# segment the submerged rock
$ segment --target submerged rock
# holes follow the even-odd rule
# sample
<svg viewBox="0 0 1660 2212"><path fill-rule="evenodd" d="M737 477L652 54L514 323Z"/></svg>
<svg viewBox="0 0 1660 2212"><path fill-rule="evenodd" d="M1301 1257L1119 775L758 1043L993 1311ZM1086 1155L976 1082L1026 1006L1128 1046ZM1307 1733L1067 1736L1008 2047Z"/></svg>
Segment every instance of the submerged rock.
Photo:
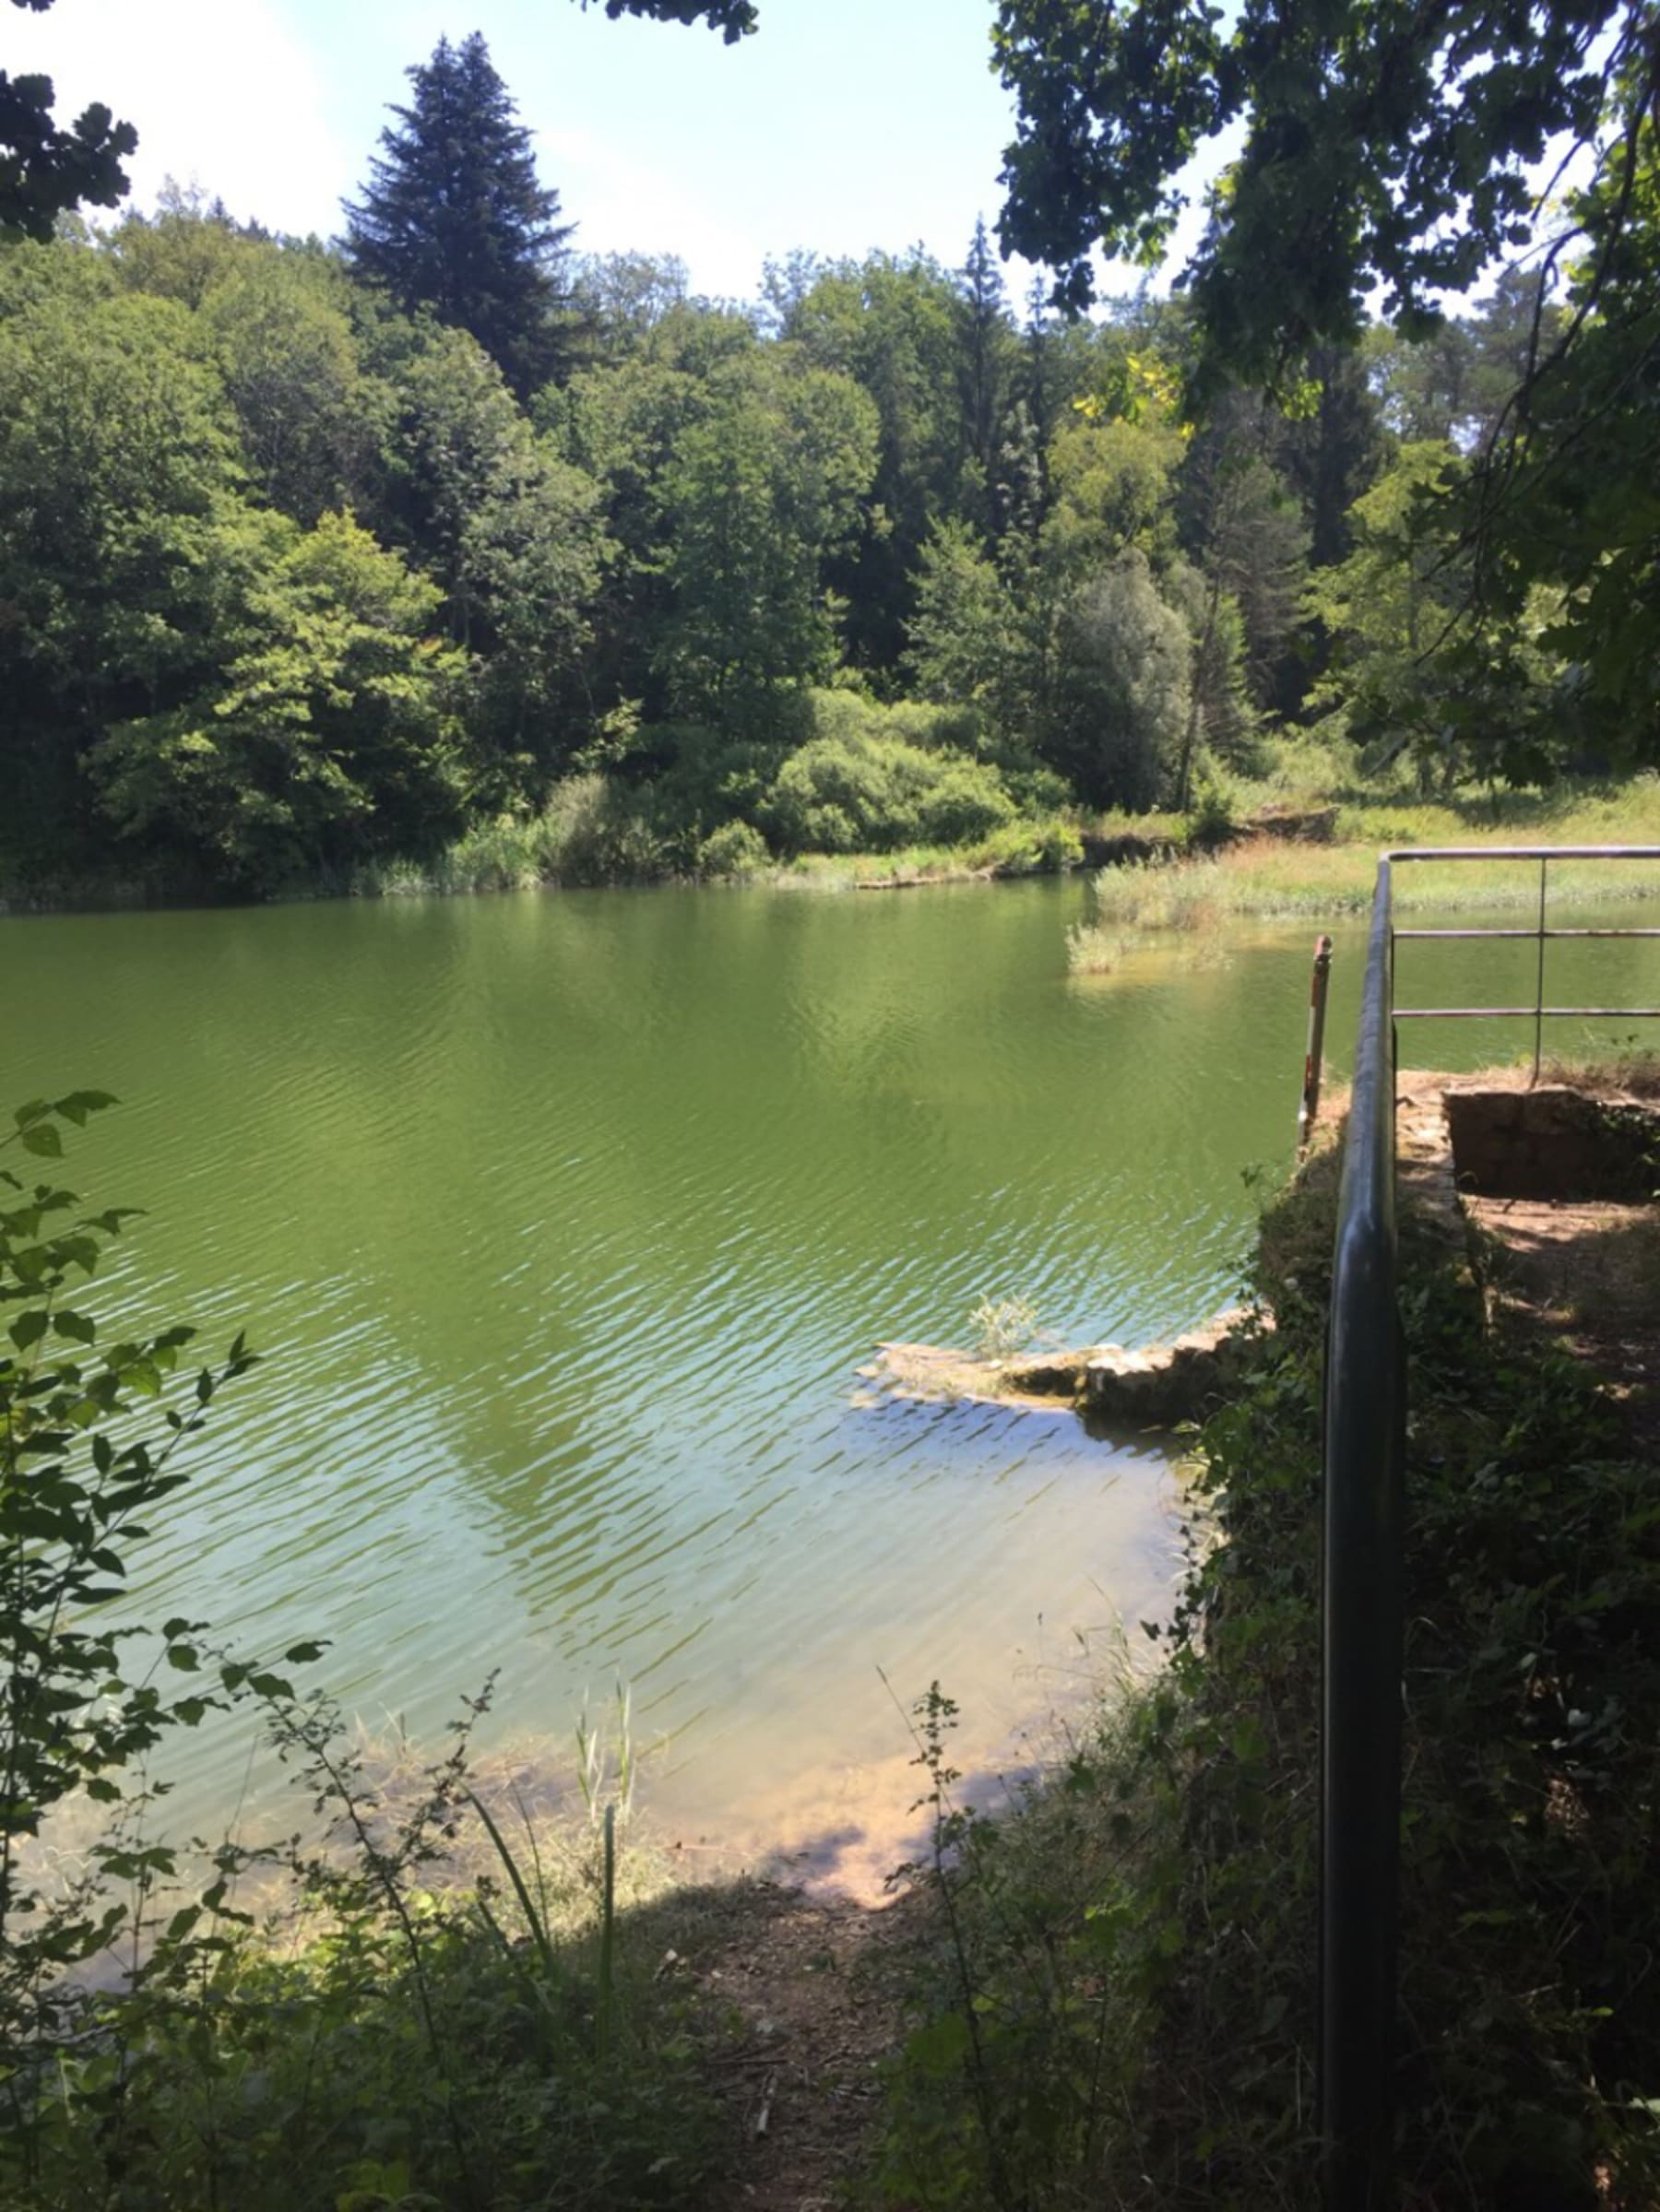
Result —
<svg viewBox="0 0 1660 2212"><path fill-rule="evenodd" d="M1263 1327L1262 1318L1237 1307L1168 1343L1131 1351L1111 1343L988 1359L936 1346L902 1343L881 1344L877 1363L860 1372L888 1394L932 1402L954 1401L1052 1409L1062 1402L1110 1427L1167 1427L1204 1418L1226 1391L1239 1371L1245 1331Z"/></svg>

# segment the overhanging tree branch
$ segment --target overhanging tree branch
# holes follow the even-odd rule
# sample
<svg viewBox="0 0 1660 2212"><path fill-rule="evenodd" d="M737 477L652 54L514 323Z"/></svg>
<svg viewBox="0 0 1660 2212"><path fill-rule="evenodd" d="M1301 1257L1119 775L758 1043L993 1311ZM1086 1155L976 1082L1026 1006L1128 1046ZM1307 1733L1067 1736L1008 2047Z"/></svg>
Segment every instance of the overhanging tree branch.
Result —
<svg viewBox="0 0 1660 2212"><path fill-rule="evenodd" d="M40 74L13 77L0 70L0 239L49 240L59 215L85 205L113 207L131 187L122 163L137 149L137 132L130 123L115 121L108 106L92 102L68 129L58 127L53 114L54 93L52 78ZM53 0L13 0L14 5L42 14Z"/></svg>

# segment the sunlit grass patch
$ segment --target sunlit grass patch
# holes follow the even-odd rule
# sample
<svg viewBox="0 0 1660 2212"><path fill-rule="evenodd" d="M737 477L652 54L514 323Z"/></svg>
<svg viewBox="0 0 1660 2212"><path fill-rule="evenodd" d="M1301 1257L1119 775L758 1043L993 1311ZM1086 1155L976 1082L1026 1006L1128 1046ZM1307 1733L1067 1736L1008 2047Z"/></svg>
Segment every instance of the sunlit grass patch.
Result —
<svg viewBox="0 0 1660 2212"><path fill-rule="evenodd" d="M1348 799L1340 807L1335 841L1326 844L1253 836L1239 839L1211 857L1121 863L1104 868L1096 875L1093 928L1098 932L1197 932L1243 918L1318 920L1363 914L1371 905L1379 854L1385 849L1458 846L1660 844L1660 779L1646 776L1622 787L1570 787L1551 795L1524 794L1458 805ZM1394 872L1395 911L1528 909L1536 905L1540 881L1536 863L1494 861L1490 864L1405 860ZM1639 899L1655 894L1655 870L1641 862L1558 861L1549 872L1549 896L1561 904Z"/></svg>

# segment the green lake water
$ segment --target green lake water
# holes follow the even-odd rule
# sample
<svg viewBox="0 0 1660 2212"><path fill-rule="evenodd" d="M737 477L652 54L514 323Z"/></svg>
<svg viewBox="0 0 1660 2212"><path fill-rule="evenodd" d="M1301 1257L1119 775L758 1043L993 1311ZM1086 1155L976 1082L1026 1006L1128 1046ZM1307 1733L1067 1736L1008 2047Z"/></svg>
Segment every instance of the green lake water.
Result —
<svg viewBox="0 0 1660 2212"><path fill-rule="evenodd" d="M93 1201L146 1207L102 1289L101 1312L198 1323L213 1346L244 1325L267 1361L217 1408L188 1490L134 1557L143 1608L199 1614L250 1644L328 1637L323 1676L372 1728L396 1714L424 1736L499 1669L492 1733L569 1747L577 1710L629 1684L649 1801L678 1832L855 1831L862 1796L907 1750L895 1707L938 1676L964 1706L975 1756L995 1757L1014 1726L1063 1697L1115 1631L1166 1606L1180 1563L1175 1477L1158 1439L1089 1440L1070 1418L861 1402L857 1371L884 1338L961 1343L980 1298L1023 1297L1054 1337L1141 1343L1204 1319L1236 1292L1256 1205L1248 1173L1287 1165L1301 1071L1311 929L1262 931L1219 960L1144 954L1111 980L1068 977L1065 928L1089 907L1076 881L875 895L667 890L7 920L2 927L5 1099L100 1084L125 1102L73 1141L67 1180ZM1435 949L1442 997L1530 992L1532 948ZM245 1736L222 1730L192 1745L180 1804L214 1812L244 1788ZM1655 1003L1654 948L1604 947L1591 997ZM1360 925L1339 929L1330 1057L1346 1066L1359 982ZM1441 1064L1472 1064L1523 1041L1473 1023L1437 1035ZM1569 947L1552 990L1583 983Z"/></svg>

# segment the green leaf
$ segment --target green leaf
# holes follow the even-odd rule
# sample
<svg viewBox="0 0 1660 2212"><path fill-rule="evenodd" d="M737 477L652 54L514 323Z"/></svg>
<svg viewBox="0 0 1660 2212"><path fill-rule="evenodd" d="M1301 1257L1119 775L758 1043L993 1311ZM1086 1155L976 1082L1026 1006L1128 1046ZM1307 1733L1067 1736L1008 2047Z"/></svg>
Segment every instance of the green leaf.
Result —
<svg viewBox="0 0 1660 2212"><path fill-rule="evenodd" d="M954 2071L965 2059L972 2046L968 2025L962 2015L954 2011L943 2014L912 2035L906 2047L907 2060L927 2076L941 2077Z"/></svg>
<svg viewBox="0 0 1660 2212"><path fill-rule="evenodd" d="M107 1235L113 1236L121 1234L124 1224L128 1220L142 1217L145 1209L136 1208L109 1209L98 1215L90 1217L86 1225L96 1228Z"/></svg>
<svg viewBox="0 0 1660 2212"><path fill-rule="evenodd" d="M20 1315L13 1322L8 1332L15 1346L19 1350L25 1350L46 1335L51 1319L45 1310L35 1309Z"/></svg>
<svg viewBox="0 0 1660 2212"><path fill-rule="evenodd" d="M96 1323L92 1318L69 1310L61 1310L53 1318L53 1329L59 1336L89 1345L95 1342L97 1331Z"/></svg>
<svg viewBox="0 0 1660 2212"><path fill-rule="evenodd" d="M24 1149L30 1153L43 1157L61 1158L63 1152L62 1139L56 1129L50 1122L34 1122L20 1130L20 1141Z"/></svg>
<svg viewBox="0 0 1660 2212"><path fill-rule="evenodd" d="M118 1103L114 1094L96 1090L80 1090L56 1101L53 1110L78 1127L84 1126L89 1115L107 1108Z"/></svg>

